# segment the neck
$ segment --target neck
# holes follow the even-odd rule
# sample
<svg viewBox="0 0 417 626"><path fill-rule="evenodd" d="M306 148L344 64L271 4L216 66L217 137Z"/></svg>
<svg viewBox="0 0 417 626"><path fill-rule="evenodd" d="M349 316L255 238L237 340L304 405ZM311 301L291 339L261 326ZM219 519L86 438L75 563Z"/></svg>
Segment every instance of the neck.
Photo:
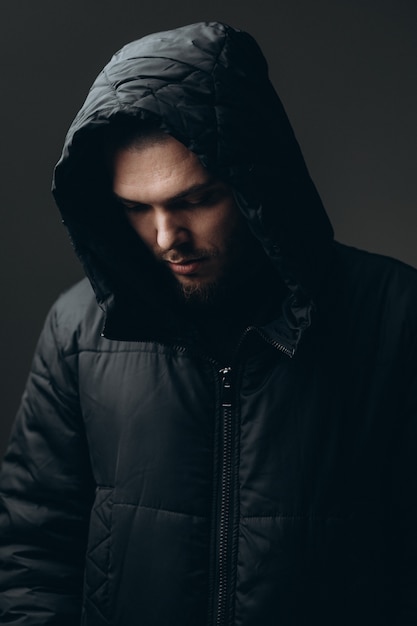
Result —
<svg viewBox="0 0 417 626"><path fill-rule="evenodd" d="M253 325L261 325L275 318L279 313L285 288L281 280L272 266L269 260L265 258L264 262L258 265L241 280L232 285L209 303L187 303L183 305L184 319L187 329L187 334L198 341L202 346L204 351L221 363L230 362L231 357L242 334L247 327Z"/></svg>

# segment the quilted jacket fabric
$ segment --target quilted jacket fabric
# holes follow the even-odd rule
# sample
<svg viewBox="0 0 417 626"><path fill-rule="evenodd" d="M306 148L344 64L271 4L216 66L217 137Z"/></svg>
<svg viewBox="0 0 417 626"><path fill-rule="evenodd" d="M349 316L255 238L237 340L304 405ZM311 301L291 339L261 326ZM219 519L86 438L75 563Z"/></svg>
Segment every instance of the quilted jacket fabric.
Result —
<svg viewBox="0 0 417 626"><path fill-rule="evenodd" d="M122 48L98 77L72 125L55 175L54 194L75 248L88 277L60 297L46 320L3 466L0 481L0 622L34 626L138 626L276 626L347 625L410 626L417 623L417 378L416 374L417 272L399 262L334 243L331 228L281 104L268 79L266 63L255 41L247 34L220 23L199 23L143 38ZM103 155L103 136L126 117L155 122L194 151L206 167L232 184L237 202L268 256L276 278L268 283L269 292L285 290L275 314L245 330L231 363L219 363L197 343L172 299L171 283L117 211L112 198Z"/></svg>

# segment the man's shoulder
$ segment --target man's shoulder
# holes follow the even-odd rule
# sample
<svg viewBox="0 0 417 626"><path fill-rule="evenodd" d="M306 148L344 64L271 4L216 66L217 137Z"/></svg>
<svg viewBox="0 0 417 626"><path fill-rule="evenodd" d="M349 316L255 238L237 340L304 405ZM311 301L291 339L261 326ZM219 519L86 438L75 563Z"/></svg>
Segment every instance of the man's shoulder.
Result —
<svg viewBox="0 0 417 626"><path fill-rule="evenodd" d="M69 320L72 319L74 323L79 323L89 313L98 314L100 310L93 290L90 282L86 277L62 292L56 300L52 308L54 309L57 315L63 316Z"/></svg>
<svg viewBox="0 0 417 626"><path fill-rule="evenodd" d="M75 339L78 343L95 342L100 338L104 323L104 313L98 304L93 290L88 279L84 279L62 292L53 305L49 313L47 321L52 326L55 333L60 342L65 344L72 343Z"/></svg>
<svg viewBox="0 0 417 626"><path fill-rule="evenodd" d="M376 287L382 282L390 284L393 289L397 287L409 290L411 293L417 291L417 269L414 267L398 259L385 255L353 247L338 243L335 243L335 249L339 267L346 276L351 278L359 289L363 284L367 289L372 283Z"/></svg>
<svg viewBox="0 0 417 626"><path fill-rule="evenodd" d="M417 269L395 258L339 244L335 245L336 258L336 265L335 279L337 285L336 289L344 303L347 311L360 309L365 317L367 311L376 319L384 316L386 321L390 320L394 323L401 323L407 319L410 324L417 327Z"/></svg>
<svg viewBox="0 0 417 626"><path fill-rule="evenodd" d="M96 298L90 282L87 278L84 278L62 291L59 295L54 305L56 307L66 309L69 307L75 310L91 306L93 301L97 304Z"/></svg>

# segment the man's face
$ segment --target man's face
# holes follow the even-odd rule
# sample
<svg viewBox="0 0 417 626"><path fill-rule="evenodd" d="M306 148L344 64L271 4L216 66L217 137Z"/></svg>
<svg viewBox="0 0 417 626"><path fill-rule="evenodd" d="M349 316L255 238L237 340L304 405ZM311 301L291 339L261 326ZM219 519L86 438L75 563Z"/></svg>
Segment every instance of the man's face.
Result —
<svg viewBox="0 0 417 626"><path fill-rule="evenodd" d="M176 279L185 298L206 302L217 292L219 285L226 285L235 280L242 271L253 240L234 200L230 187L212 176L201 164L195 155L173 137L152 143L147 143L137 148L133 146L116 151L113 161L113 192L124 208L129 223L159 261L165 263Z"/></svg>

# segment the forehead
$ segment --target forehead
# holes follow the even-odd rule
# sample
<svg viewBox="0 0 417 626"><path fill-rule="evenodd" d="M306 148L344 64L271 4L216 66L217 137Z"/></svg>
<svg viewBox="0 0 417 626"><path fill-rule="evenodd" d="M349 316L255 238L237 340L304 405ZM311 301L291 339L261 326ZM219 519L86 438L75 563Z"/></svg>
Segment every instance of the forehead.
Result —
<svg viewBox="0 0 417 626"><path fill-rule="evenodd" d="M134 201L149 204L166 201L193 186L212 183L212 178L209 173L201 164L196 155L187 149L183 144L168 135L167 138L138 147L132 146L116 150L113 156L112 166L113 178L113 191L120 197Z"/></svg>

